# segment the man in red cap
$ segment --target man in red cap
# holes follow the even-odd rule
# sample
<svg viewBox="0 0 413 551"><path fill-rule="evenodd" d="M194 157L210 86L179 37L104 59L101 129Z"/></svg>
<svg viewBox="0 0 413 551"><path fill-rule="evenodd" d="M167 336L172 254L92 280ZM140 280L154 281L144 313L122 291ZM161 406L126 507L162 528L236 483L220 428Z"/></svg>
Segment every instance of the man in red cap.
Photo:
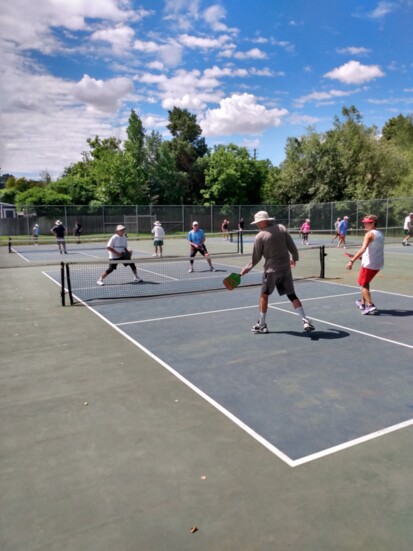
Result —
<svg viewBox="0 0 413 551"><path fill-rule="evenodd" d="M354 262L361 257L361 266L358 278L358 283L361 288L361 300L357 300L356 304L363 315L379 313L372 301L370 291L370 283L377 274L383 268L384 262L384 238L382 233L376 229L378 220L376 215L368 215L362 221L366 232L362 246L353 256L349 261L346 269L351 270Z"/></svg>

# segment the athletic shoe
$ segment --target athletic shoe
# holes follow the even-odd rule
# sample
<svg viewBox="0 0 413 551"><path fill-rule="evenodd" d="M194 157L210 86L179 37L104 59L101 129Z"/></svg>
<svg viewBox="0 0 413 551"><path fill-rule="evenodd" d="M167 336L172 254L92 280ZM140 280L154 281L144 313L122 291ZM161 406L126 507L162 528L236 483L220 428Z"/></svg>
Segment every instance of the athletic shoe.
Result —
<svg viewBox="0 0 413 551"><path fill-rule="evenodd" d="M360 312L364 315L371 314L373 315L378 313L378 310L374 304L373 304L369 306L366 306L362 312Z"/></svg>
<svg viewBox="0 0 413 551"><path fill-rule="evenodd" d="M315 330L315 328L311 323L311 322L307 320L303 320L303 327L306 332L310 332Z"/></svg>
<svg viewBox="0 0 413 551"><path fill-rule="evenodd" d="M195 270L191 267L188 271L188 273L193 273L194 271Z"/></svg>
<svg viewBox="0 0 413 551"><path fill-rule="evenodd" d="M213 267L211 267L210 270L212 272L216 272L216 269Z"/></svg>
<svg viewBox="0 0 413 551"><path fill-rule="evenodd" d="M155 257L159 256L155 253L151 255L153 256L151 257Z"/></svg>
<svg viewBox="0 0 413 551"><path fill-rule="evenodd" d="M97 282L97 285L102 286L104 285L104 281L100 278Z"/></svg>
<svg viewBox="0 0 413 551"><path fill-rule="evenodd" d="M251 329L252 332L256 334L260 333L263 334L268 334L269 332L266 324L262 325L258 324L260 323L258 321Z"/></svg>
<svg viewBox="0 0 413 551"><path fill-rule="evenodd" d="M362 301L358 300L355 303L360 310L364 310L365 309L365 305Z"/></svg>
<svg viewBox="0 0 413 551"><path fill-rule="evenodd" d="M141 283L142 281L143 280L138 277L136 277L133 279L133 283Z"/></svg>
<svg viewBox="0 0 413 551"><path fill-rule="evenodd" d="M404 246L407 244L405 243L407 242L403 241L400 243Z"/></svg>

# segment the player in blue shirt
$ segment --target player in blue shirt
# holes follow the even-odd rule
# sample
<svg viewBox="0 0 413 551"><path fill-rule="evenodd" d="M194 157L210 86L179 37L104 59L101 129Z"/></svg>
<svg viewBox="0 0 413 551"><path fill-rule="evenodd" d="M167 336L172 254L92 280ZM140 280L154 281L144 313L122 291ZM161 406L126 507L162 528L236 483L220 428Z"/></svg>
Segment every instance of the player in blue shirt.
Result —
<svg viewBox="0 0 413 551"><path fill-rule="evenodd" d="M192 230L188 234L187 239L190 243L190 269L187 271L190 273L194 272L194 261L193 259L198 252L205 257L210 267L210 271L214 272L216 271L212 264L209 254L205 245L205 234L203 230L199 226L198 222L194 221L192 225Z"/></svg>

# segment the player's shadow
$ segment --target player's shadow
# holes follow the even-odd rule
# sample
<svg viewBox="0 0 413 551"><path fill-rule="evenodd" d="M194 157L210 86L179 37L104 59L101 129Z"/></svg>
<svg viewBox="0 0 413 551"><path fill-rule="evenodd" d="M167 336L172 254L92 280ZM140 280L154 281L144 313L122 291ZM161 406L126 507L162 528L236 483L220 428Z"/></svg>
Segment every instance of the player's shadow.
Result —
<svg viewBox="0 0 413 551"><path fill-rule="evenodd" d="M406 317L413 316L413 310L392 309L388 309L386 310L380 309L378 313L381 316L402 317Z"/></svg>
<svg viewBox="0 0 413 551"><path fill-rule="evenodd" d="M350 336L350 333L346 331L335 329L329 329L328 331L324 331L316 330L311 332L287 331L269 331L269 333L276 334L284 334L299 337L305 338L316 341L321 340L333 340L345 338Z"/></svg>

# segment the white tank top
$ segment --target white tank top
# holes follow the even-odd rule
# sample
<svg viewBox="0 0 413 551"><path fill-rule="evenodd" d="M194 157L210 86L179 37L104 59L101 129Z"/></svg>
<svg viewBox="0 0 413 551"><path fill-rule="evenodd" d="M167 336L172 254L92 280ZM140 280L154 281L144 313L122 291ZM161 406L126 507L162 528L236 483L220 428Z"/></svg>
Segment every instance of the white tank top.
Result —
<svg viewBox="0 0 413 551"><path fill-rule="evenodd" d="M374 240L371 242L362 256L362 266L370 269L377 270L381 270L384 265L384 236L380 231L376 230L371 230L374 235Z"/></svg>

